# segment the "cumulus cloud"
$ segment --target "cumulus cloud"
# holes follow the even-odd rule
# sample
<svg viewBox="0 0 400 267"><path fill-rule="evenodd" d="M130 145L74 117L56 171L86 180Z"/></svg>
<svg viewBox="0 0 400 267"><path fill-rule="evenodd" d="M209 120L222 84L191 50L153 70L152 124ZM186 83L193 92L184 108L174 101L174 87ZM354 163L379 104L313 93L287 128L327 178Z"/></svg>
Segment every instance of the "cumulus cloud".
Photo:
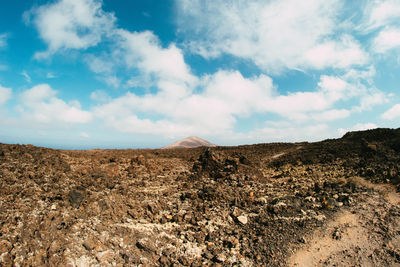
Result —
<svg viewBox="0 0 400 267"><path fill-rule="evenodd" d="M365 31L371 31L394 23L398 23L398 19L400 16L400 0L383 0L381 1L367 1L366 7L364 9L364 20L362 24L361 22L360 28Z"/></svg>
<svg viewBox="0 0 400 267"><path fill-rule="evenodd" d="M23 118L40 123L46 124L53 123L86 123L92 121L92 114L89 112L81 109L79 102L75 101L68 103L56 97L57 92L48 85L46 84L41 84L31 88L31 89L25 91L19 96L22 103L19 108L19 109L22 114Z"/></svg>
<svg viewBox="0 0 400 267"><path fill-rule="evenodd" d="M84 54L83 59L95 76L111 87L127 86L144 88L145 93L127 92L114 99L102 90L92 92L90 97L96 104L90 112L82 110L78 102L67 103L56 97L56 92L47 85L37 85L21 95L23 115L35 121L46 123L54 122L87 123L94 117L100 118L108 126L121 132L162 135L175 138L190 135L216 135L255 140L261 135L269 139L278 135L280 139L305 140L310 136L328 137L331 132L326 122L347 118L353 113L363 111L385 102L387 96L373 86L374 68L368 66L370 58L358 40L341 26L339 15L343 11L342 1L309 0L304 6L293 0L254 1L250 3L232 0L224 1L176 0L178 11L178 33L190 40L182 46L175 43L164 45L152 31L135 32L117 28L113 14L102 11L100 0L59 0L31 11L32 19L41 37L48 45L48 51L36 54L38 58L69 49L85 49L98 44L105 37L113 37L105 45ZM188 49L207 58L215 58L225 55L232 55L246 62L252 61L262 73L246 78L240 71L221 69L212 74L201 76L194 75L184 56ZM280 74L289 69L302 70L329 70L329 75L320 75L315 88L282 88L290 92L282 94L269 75ZM272 113L289 124L279 126L267 125L238 134L235 129L239 120L260 114L267 118ZM367 27L382 27L382 21L389 21L394 15L380 15L371 9ZM390 36L374 45L385 51L397 45Z"/></svg>
<svg viewBox="0 0 400 267"><path fill-rule="evenodd" d="M280 95L267 101L268 105L267 111L274 112L289 119L305 121L312 119L321 121L325 119L328 121L349 117L352 112L359 112L370 109L375 105L381 104L387 101L385 94L369 84L370 76L375 75L374 68L364 71L358 71L353 69L341 76L321 75L317 88L313 91L307 92L298 92L285 95ZM349 109L337 109L333 108L337 103L352 100L358 100L359 104Z"/></svg>
<svg viewBox="0 0 400 267"><path fill-rule="evenodd" d="M285 94L280 94L270 77L262 74L251 78L245 78L239 71L225 71L221 70L213 74L202 77L198 83L199 89L195 92L190 90L184 85L163 81L159 82L161 88L158 92L140 95L130 92L120 97L111 100L94 108L94 114L101 118L110 126L124 132L163 134L174 137L197 134L233 134L238 119L258 114L274 113L295 123L313 121L324 122L347 118L354 112L363 110L381 101L370 89L360 83L360 77L366 77L366 73L354 71L342 76L332 76L322 75L317 87L312 91L308 91ZM361 102L352 109L339 109L335 108L336 103L357 99ZM167 90L167 86L172 88Z"/></svg>
<svg viewBox="0 0 400 267"><path fill-rule="evenodd" d="M338 68L347 68L354 65L364 65L368 60L367 55L356 40L348 34L343 35L338 39L332 36L338 34L339 14L342 9L342 2L317 0L308 1L300 6L296 0L252 1L251 3L240 1L202 1L198 0L194 1L176 0L178 11L178 24L182 33L190 40L188 44L194 52L208 58L212 58L227 54L250 60L262 69L272 73L281 72L286 69L321 69L329 67Z"/></svg>
<svg viewBox="0 0 400 267"><path fill-rule="evenodd" d="M250 79L246 79L238 72L231 72L221 71L214 75L205 78L201 81L203 89L200 93L192 93L182 84L165 81L160 82L161 90L155 94L149 94L141 96L132 93L128 93L105 104L96 107L94 113L101 117L111 125L126 132L147 133L163 133L169 136L185 135L215 132L226 132L232 129L236 120L234 116L243 116L263 108L262 100L266 98L271 94L272 86L272 80L268 77L263 75ZM152 114L162 115L165 119L150 120ZM144 114L145 118L140 118L135 114Z"/></svg>
<svg viewBox="0 0 400 267"><path fill-rule="evenodd" d="M362 70L358 69L351 69L341 77L346 80L350 88L353 95L358 97L359 104L351 108L351 111L357 112L361 112L367 110L371 110L375 106L388 102L388 95L374 86L373 79L376 73L375 69L372 65L366 69Z"/></svg>
<svg viewBox="0 0 400 267"><path fill-rule="evenodd" d="M40 36L48 46L48 50L44 52L35 53L35 58L41 58L46 57L60 50L69 49L85 49L89 47L97 45L101 40L103 36L109 34L109 32L114 26L115 19L113 14L105 12L101 9L102 2L98 0L60 0L55 2L43 5L26 13L27 20L32 21L38 31Z"/></svg>
<svg viewBox="0 0 400 267"><path fill-rule="evenodd" d="M138 32L130 32L122 29L117 31L120 37L119 45L124 57L125 63L128 67L137 69L142 73L148 75L153 75L156 79L165 81L180 82L192 84L196 82L196 77L191 74L190 67L184 62L183 52L172 43L167 48L163 48L160 43L159 38L150 31Z"/></svg>
<svg viewBox="0 0 400 267"><path fill-rule="evenodd" d="M359 42L349 35L342 35L339 40L332 40L320 43L315 46L309 50L305 52L305 60L304 64L317 69L322 69L330 67L345 69L352 67L354 65L365 65L368 61L368 56L363 50Z"/></svg>
<svg viewBox="0 0 400 267"><path fill-rule="evenodd" d="M385 112L383 113L381 117L386 120L393 120L399 117L400 117L400 104L397 104L395 105Z"/></svg>
<svg viewBox="0 0 400 267"><path fill-rule="evenodd" d="M400 47L400 28L394 28L388 27L380 31L378 35L374 38L372 46L373 50L378 53L384 53L392 49Z"/></svg>
<svg viewBox="0 0 400 267"><path fill-rule="evenodd" d="M12 92L11 88L2 87L0 84L0 106L1 106L7 102L11 97L12 96Z"/></svg>
<svg viewBox="0 0 400 267"><path fill-rule="evenodd" d="M384 93L378 90L373 90L376 92L373 92L363 95L360 100L360 104L359 106L354 108L354 110L361 112L361 111L370 110L375 106L378 105L388 102L387 95Z"/></svg>

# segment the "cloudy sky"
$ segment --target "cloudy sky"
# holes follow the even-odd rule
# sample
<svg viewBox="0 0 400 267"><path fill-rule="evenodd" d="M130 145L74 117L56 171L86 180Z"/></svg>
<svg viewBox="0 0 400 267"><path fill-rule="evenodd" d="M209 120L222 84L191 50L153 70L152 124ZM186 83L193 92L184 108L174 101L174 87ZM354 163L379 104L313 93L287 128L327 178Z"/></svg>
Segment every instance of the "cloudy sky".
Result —
<svg viewBox="0 0 400 267"><path fill-rule="evenodd" d="M381 127L398 128L400 120L400 0L374 1L305 0L300 3L295 0L256 0L252 1L226 0L130 0L28 0L13 0L0 2L0 142L32 144L58 148L159 147L186 136L195 135L221 145L285 141L314 141L342 136L346 131Z"/></svg>

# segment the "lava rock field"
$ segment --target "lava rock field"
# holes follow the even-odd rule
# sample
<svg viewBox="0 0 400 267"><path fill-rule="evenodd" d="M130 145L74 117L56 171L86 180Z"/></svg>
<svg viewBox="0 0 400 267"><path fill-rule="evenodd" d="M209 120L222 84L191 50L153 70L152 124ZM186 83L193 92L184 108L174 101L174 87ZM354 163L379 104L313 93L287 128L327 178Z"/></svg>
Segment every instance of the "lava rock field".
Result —
<svg viewBox="0 0 400 267"><path fill-rule="evenodd" d="M28 145L0 144L0 266L400 266L400 142L400 129L377 129L359 132L350 132L341 138L312 143L275 143L228 147L152 150L135 149L119 150L56 150Z"/></svg>

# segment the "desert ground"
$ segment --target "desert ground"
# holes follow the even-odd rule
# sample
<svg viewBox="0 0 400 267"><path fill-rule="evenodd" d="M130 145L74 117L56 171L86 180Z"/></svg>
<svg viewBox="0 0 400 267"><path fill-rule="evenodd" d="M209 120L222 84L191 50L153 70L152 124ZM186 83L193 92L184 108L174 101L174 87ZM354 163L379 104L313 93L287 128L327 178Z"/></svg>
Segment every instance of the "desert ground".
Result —
<svg viewBox="0 0 400 267"><path fill-rule="evenodd" d="M400 197L399 193L400 129L377 129L361 132L350 132L342 138L313 143L277 143L227 147L208 147L153 150L57 150L27 145L0 144L0 266L400 266Z"/></svg>

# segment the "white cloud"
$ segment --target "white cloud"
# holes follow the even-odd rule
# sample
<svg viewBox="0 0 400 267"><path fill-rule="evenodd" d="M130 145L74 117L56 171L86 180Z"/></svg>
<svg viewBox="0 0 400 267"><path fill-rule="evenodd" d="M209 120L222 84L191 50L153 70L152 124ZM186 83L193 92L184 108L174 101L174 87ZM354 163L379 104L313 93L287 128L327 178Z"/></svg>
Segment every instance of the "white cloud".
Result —
<svg viewBox="0 0 400 267"><path fill-rule="evenodd" d="M393 120L399 117L400 117L400 104L397 104L385 112L383 113L381 117L386 120Z"/></svg>
<svg viewBox="0 0 400 267"><path fill-rule="evenodd" d="M351 113L351 111L344 109L330 109L332 110L328 110L321 113L315 113L310 116L315 120L323 122L326 122L341 119L349 117Z"/></svg>
<svg viewBox="0 0 400 267"><path fill-rule="evenodd" d="M182 51L173 44L170 44L168 48L162 48L158 37L149 31L139 32L130 32L123 30L118 30L118 32L120 39L119 45L122 51L125 62L128 67L137 69L144 74L150 75L154 75L156 79L182 83L182 82L192 84L196 82L196 77L191 74L189 66L185 63Z"/></svg>
<svg viewBox="0 0 400 267"><path fill-rule="evenodd" d="M0 106L2 106L4 104L11 98L12 94L12 90L10 88L2 87L0 84Z"/></svg>
<svg viewBox="0 0 400 267"><path fill-rule="evenodd" d="M283 122L273 123L276 125L271 125L261 128L253 130L248 133L238 133L236 134L232 133L232 135L227 137L223 137L224 139L227 138L233 140L236 144L237 142L241 143L248 142L252 143L259 142L265 142L290 141L294 142L309 141L319 141L323 139L330 138L332 137L332 133L329 129L328 125L323 123L319 124L309 125L294 125L291 123Z"/></svg>
<svg viewBox="0 0 400 267"><path fill-rule="evenodd" d="M91 71L92 71L96 73L111 73L113 69L114 65L113 61L108 58L108 60L104 59L100 57L97 57L93 55L87 55L84 59L85 61L88 65Z"/></svg>
<svg viewBox="0 0 400 267"><path fill-rule="evenodd" d="M187 39L191 40L188 44L194 52L208 58L214 58L226 53L241 58L250 60L263 69L272 73L280 72L286 69L321 69L329 67L338 68L348 68L354 65L363 65L368 61L368 57L356 40L347 34L337 39L333 36L339 33L340 26L339 16L343 3L338 1L311 0L300 5L294 0L252 1L251 3L240 1L197 1L176 0L178 8L178 21L179 29Z"/></svg>
<svg viewBox="0 0 400 267"><path fill-rule="evenodd" d="M309 50L305 52L305 64L313 68L320 69L331 67L343 69L346 69L355 65L365 65L368 61L368 56L363 50L359 42L355 40L352 36L348 35L343 35L338 41L330 40L326 42L322 42Z"/></svg>
<svg viewBox="0 0 400 267"><path fill-rule="evenodd" d="M352 112L364 110L379 102L385 95L376 89L371 90L359 81L374 74L373 70L362 71L350 71L341 77L322 75L315 91L290 93L285 95L279 94L270 77L263 75L256 76L252 78L246 78L238 71L221 71L202 77L198 83L199 88L195 93L184 84L161 80L158 83L160 90L153 94L138 95L131 92L95 107L93 112L110 126L120 131L133 133L162 134L174 137L197 134L209 135L228 134L233 134L238 119L256 114L263 114L274 113L296 123L306 123L310 121L325 122L349 117ZM351 109L336 109L335 104L351 99L360 100L360 105Z"/></svg>
<svg viewBox="0 0 400 267"><path fill-rule="evenodd" d="M97 74L97 78L102 81L106 83L106 84L115 88L119 87L121 83L121 79L116 76L115 72L116 64L118 63L119 59L112 55L101 56L87 55L84 58L84 60L89 67L91 71Z"/></svg>
<svg viewBox="0 0 400 267"><path fill-rule="evenodd" d="M378 105L388 102L387 95L384 93L380 91L376 90L375 92L373 91L362 96L360 100L360 104L359 106L354 108L355 111L359 111L359 112L372 109L372 107Z"/></svg>
<svg viewBox="0 0 400 267"><path fill-rule="evenodd" d="M371 52L382 54L392 52L400 47L400 0L384 0L380 1L368 1L366 6L364 9L364 17L362 23L358 27L363 33L374 33L374 37L371 41Z"/></svg>
<svg viewBox="0 0 400 267"><path fill-rule="evenodd" d="M24 76L24 77L26 81L26 82L31 83L31 78L25 70L21 72L21 75Z"/></svg>
<svg viewBox="0 0 400 267"><path fill-rule="evenodd" d="M338 129L338 133L342 136L346 133L350 131L361 131L378 128L378 126L376 124L372 123L359 123L348 129L340 128Z"/></svg>
<svg viewBox="0 0 400 267"><path fill-rule="evenodd" d="M400 17L400 0L382 0L380 1L368 1L366 6L364 10L364 22L359 26L365 31L369 31L392 24L398 22L398 18Z"/></svg>
<svg viewBox="0 0 400 267"><path fill-rule="evenodd" d="M102 76L98 76L98 78L106 83L106 84L115 88L118 88L120 86L121 82L121 81L117 76L111 75L106 75Z"/></svg>
<svg viewBox="0 0 400 267"><path fill-rule="evenodd" d="M47 57L60 50L67 49L85 49L89 47L97 45L101 40L103 36L107 34L114 26L115 19L113 14L104 12L101 8L102 1L97 0L60 0L52 3L44 5L32 10L26 14L33 16L32 20L38 31L41 38L48 44L48 50L44 52L36 53L34 57L39 58Z"/></svg>
<svg viewBox="0 0 400 267"><path fill-rule="evenodd" d="M373 50L378 53L384 53L391 49L400 47L400 29L398 28L390 28L388 27L379 32L379 33L374 39L372 45Z"/></svg>
<svg viewBox="0 0 400 267"><path fill-rule="evenodd" d="M159 83L161 90L155 94L149 94L142 96L130 93L113 100L106 104L98 106L94 109L94 113L105 120L108 124L123 132L148 133L163 133L169 136L177 136L195 134L206 134L231 131L236 120L234 116L242 116L263 109L263 100L271 94L272 86L272 80L268 77L263 75L250 79L246 79L238 72L228 72L222 71L211 76L205 77L201 82L204 90L194 95L184 84L161 80ZM161 115L164 119L152 120L151 114ZM145 118L140 118L137 114L143 114Z"/></svg>
<svg viewBox="0 0 400 267"><path fill-rule="evenodd" d="M351 112L361 112L367 110L371 110L374 106L382 104L388 102L388 95L374 86L373 81L373 77L376 75L375 67L371 66L364 70L354 69L350 70L342 76L342 79L346 80L350 88L348 92L353 96L358 97L359 105L351 107Z"/></svg>
<svg viewBox="0 0 400 267"><path fill-rule="evenodd" d="M73 101L67 103L56 97L56 92L48 84L41 84L23 92L20 97L22 104L19 108L24 118L33 121L46 124L53 123L86 123L92 120L92 114L89 112L81 109L79 102Z"/></svg>
<svg viewBox="0 0 400 267"><path fill-rule="evenodd" d="M0 49L2 49L7 47L7 44L8 34L4 33L2 34L0 34Z"/></svg>
<svg viewBox="0 0 400 267"><path fill-rule="evenodd" d="M315 91L307 92L297 92L286 95L279 95L268 100L264 100L267 106L266 111L274 112L280 115L293 120L304 121L312 119L320 121L327 120L334 120L349 117L352 112L359 112L370 109L375 105L381 104L387 101L385 94L377 89L368 85L371 76L375 75L374 68L362 71L351 70L341 76L334 76L322 75ZM350 109L332 109L336 103L351 100L359 100L359 105L355 106Z"/></svg>
<svg viewBox="0 0 400 267"><path fill-rule="evenodd" d="M110 96L103 90L95 90L97 91L93 91L90 95L90 97L93 101L100 102L106 102L110 100Z"/></svg>
<svg viewBox="0 0 400 267"><path fill-rule="evenodd" d="M21 109L24 117L43 123L67 122L72 123L85 123L91 121L94 116L103 120L105 124L121 132L181 137L189 135L220 136L230 135L234 138L254 139L277 136L283 140L310 140L310 136L329 137L331 132L326 122L346 118L355 112L361 112L386 101L386 95L373 86L374 67L365 68L370 59L358 40L348 33L348 26L342 26L339 17L344 5L341 1L310 0L300 6L296 0L254 1L250 3L232 0L224 1L176 0L178 7L178 33L192 40L184 45L207 58L213 58L228 54L246 61L252 61L265 73L281 73L287 69L316 70L328 69L332 75L321 75L315 88L290 88L290 93L281 94L269 76L261 74L249 78L234 70L219 70L212 74L199 77L195 76L185 61L183 48L174 43L164 46L156 35L150 31L132 32L116 27L114 15L101 10L101 1L91 0L60 0L33 10L32 17L41 37L48 44L48 51L36 54L37 58L68 49L85 49L99 44L103 37L111 37L107 43L83 56L83 60L98 79L113 87L127 86L144 88L145 93L128 92L114 99L101 90L92 92L90 98L98 103L90 112L82 110L78 102L66 102L56 97L56 92L47 85L38 85L23 93ZM239 135L235 130L238 120L260 114L266 117L270 113L277 115L288 123L280 128L268 124Z"/></svg>

